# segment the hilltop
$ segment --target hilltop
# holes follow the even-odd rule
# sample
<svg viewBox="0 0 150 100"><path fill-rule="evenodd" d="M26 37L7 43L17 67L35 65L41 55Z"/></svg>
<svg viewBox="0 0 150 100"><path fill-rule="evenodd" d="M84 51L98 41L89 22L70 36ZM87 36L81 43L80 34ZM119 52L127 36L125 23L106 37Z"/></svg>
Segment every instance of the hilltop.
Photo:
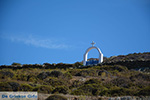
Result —
<svg viewBox="0 0 150 100"><path fill-rule="evenodd" d="M150 52L147 52L143 53L136 53L125 55L112 56L108 58L106 57L104 57L104 60L102 64L99 64L99 66L104 65L120 65L125 66L129 69L136 69L136 70L140 69L144 70L145 69L150 69ZM89 58L91 59L87 59L90 60L99 60L96 58Z"/></svg>
<svg viewBox="0 0 150 100"><path fill-rule="evenodd" d="M114 64L120 65L124 65L130 69L138 68L149 67L150 67L150 52L147 52L143 53L136 53L125 55L112 56L108 58L106 57L104 57L104 59L103 63L99 64L98 65L98 66L105 65L116 65ZM48 68L53 69L58 68L62 69L65 68L63 69L70 68L79 68L83 67L83 62L77 62L73 64L57 63L59 64L51 63L53 64L47 63L42 64L44 65L36 64L23 64L23 65L19 63L14 63L11 65L1 65L0 68ZM87 60L99 60L96 58L90 58ZM87 65L86 67L88 67Z"/></svg>
<svg viewBox="0 0 150 100"><path fill-rule="evenodd" d="M150 90L150 53L133 53L135 54L121 55L117 56L113 56L109 58L105 58L103 63L95 66L82 66L82 62L77 62L73 64L66 64L62 63L54 64L44 63L43 65L35 64L24 64L22 65L18 63L12 63L14 64L8 66L6 65L1 65L0 68L0 91L38 91L38 93L42 93L42 95L47 94L47 98L49 93L50 94L65 94L73 96L73 95L78 98L82 97L79 95L88 96L98 96L93 100L99 100L103 98L103 96L109 97L120 96L138 96L140 95L145 96L149 96Z"/></svg>
<svg viewBox="0 0 150 100"><path fill-rule="evenodd" d="M146 52L144 53L135 53L126 55L112 56L110 58L106 58L105 56L104 61L104 63L117 62L119 62L123 61L121 62L130 61L149 61L150 59L150 52Z"/></svg>

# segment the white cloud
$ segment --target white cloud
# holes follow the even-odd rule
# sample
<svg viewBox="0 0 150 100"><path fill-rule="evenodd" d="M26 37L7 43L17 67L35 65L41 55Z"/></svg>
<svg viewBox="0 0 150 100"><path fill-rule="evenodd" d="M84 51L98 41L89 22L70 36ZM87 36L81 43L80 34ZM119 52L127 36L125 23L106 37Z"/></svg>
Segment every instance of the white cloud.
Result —
<svg viewBox="0 0 150 100"><path fill-rule="evenodd" d="M63 43L62 43L61 39L57 39L53 38L49 39L41 38L36 38L35 36L29 35L31 36L8 36L7 39L11 40L13 42L19 42L23 43L27 45L32 45L32 46L45 48L52 49L65 49L70 47L70 46Z"/></svg>

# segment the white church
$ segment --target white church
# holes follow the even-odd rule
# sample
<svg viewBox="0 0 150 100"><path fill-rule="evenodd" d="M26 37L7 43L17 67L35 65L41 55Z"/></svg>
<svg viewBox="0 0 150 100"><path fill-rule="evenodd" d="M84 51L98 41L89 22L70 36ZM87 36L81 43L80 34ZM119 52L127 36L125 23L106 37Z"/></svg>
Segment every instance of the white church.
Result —
<svg viewBox="0 0 150 100"><path fill-rule="evenodd" d="M89 65L98 64L103 62L103 55L101 51L98 47L94 46L95 45L94 40L91 44L93 45L87 49L84 55L83 60L83 65L85 66ZM97 49L97 50L99 53L99 60L97 61L87 61L88 54L91 49Z"/></svg>

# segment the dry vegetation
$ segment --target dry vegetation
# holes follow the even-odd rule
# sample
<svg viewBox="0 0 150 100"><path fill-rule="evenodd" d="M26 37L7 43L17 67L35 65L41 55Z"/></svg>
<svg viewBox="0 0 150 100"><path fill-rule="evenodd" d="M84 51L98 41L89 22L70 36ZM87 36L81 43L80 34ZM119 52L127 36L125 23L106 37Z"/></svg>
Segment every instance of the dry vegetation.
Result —
<svg viewBox="0 0 150 100"><path fill-rule="evenodd" d="M100 65L89 67L90 66L84 67L78 67L83 65L82 64L78 62L74 64L62 64L64 63L56 64L50 64L46 63L42 65L22 65L17 63L13 63L12 66L0 66L0 91L38 91L39 93L50 94L66 94L75 95L96 96L124 96L128 95L133 96L138 96L140 95L145 96L149 96L150 90L150 75L149 70L145 71L146 72L138 71L137 71L122 65L113 63L114 64L106 63ZM149 63L146 63L148 68L150 67ZM141 63L140 67L141 69L142 65Z"/></svg>

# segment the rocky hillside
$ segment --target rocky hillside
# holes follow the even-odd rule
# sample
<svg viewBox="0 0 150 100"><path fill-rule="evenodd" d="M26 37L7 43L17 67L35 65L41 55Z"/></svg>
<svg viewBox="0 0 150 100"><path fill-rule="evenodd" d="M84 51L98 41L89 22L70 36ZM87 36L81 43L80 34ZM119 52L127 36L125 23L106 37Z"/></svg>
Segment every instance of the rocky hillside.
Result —
<svg viewBox="0 0 150 100"><path fill-rule="evenodd" d="M129 69L132 69L137 70L150 72L150 52L146 52L144 53L136 53L125 55L114 56L107 58L108 57L104 57L104 60L102 64L99 64L99 66L104 65L118 65L125 66ZM87 59L90 60L99 60L96 58L89 58L91 59Z"/></svg>
<svg viewBox="0 0 150 100"><path fill-rule="evenodd" d="M120 62L133 61L150 61L150 52L146 52L144 53L136 53L125 55L113 56L109 58L104 57L106 58L104 58L104 63L109 63L116 62Z"/></svg>
<svg viewBox="0 0 150 100"><path fill-rule="evenodd" d="M150 53L141 53L143 54L137 53L139 54L130 54L125 56L121 56L106 58L104 62L102 64L95 66L87 66L83 67L81 62L77 62L73 64L62 64L64 63L54 64L44 63L43 65L35 64L24 64L22 65L18 63L12 63L14 64L8 66L6 65L1 65L0 68L0 91L36 91L42 95L48 95L45 97L47 97L52 94L63 94L64 98L74 98L74 100L85 100L82 98L93 98L93 100L108 100L104 98L110 97L123 96L141 96L147 98L146 96L150 96L150 72L148 69L147 71L135 70L137 68L150 68L150 63L149 56L150 58ZM43 99L39 99L42 100L47 99L45 98ZM86 99L89 100L91 99Z"/></svg>

